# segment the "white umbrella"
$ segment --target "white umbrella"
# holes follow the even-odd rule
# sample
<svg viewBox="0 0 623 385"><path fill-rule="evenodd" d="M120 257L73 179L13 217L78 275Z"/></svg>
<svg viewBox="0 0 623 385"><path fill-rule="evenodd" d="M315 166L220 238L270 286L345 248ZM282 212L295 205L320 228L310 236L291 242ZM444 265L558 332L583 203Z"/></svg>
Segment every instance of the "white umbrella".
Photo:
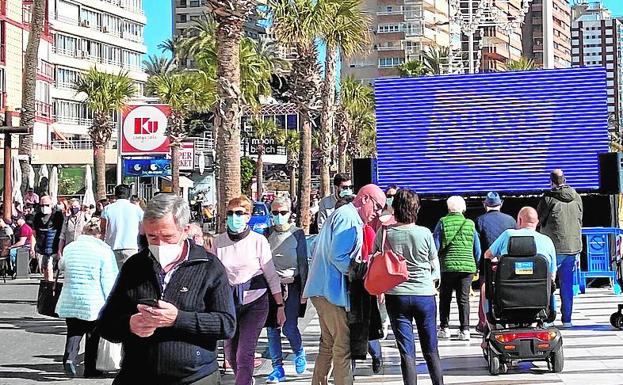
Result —
<svg viewBox="0 0 623 385"><path fill-rule="evenodd" d="M86 165L85 176L85 193L83 199L83 205L90 206L90 205L94 205L96 204L93 191L92 184L92 176L91 167L90 165Z"/></svg>
<svg viewBox="0 0 623 385"><path fill-rule="evenodd" d="M23 198L21 192L21 188L22 176L21 167L17 156L12 156L12 198L13 202L19 202L21 205L23 202Z"/></svg>
<svg viewBox="0 0 623 385"><path fill-rule="evenodd" d="M53 205L57 205L58 183L58 171L56 166L55 165L52 169L49 181L49 194Z"/></svg>
<svg viewBox="0 0 623 385"><path fill-rule="evenodd" d="M49 175L47 165L43 164L44 165L41 165L39 172L38 184L40 184L43 178L45 178L49 180Z"/></svg>
<svg viewBox="0 0 623 385"><path fill-rule="evenodd" d="M35 176L33 167L29 164L28 184L28 188L34 188L35 186Z"/></svg>

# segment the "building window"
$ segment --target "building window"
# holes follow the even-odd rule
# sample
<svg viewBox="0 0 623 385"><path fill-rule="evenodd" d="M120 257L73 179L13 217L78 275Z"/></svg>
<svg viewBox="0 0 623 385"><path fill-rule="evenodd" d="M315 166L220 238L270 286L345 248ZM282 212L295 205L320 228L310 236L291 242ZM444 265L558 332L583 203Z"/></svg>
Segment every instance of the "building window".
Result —
<svg viewBox="0 0 623 385"><path fill-rule="evenodd" d="M56 19L68 23L78 25L80 20L79 16L79 6L76 4L61 0L58 2L56 12Z"/></svg>
<svg viewBox="0 0 623 385"><path fill-rule="evenodd" d="M54 105L54 112L56 119L59 123L63 123L83 125L89 124L92 116L83 103L68 100L56 99Z"/></svg>
<svg viewBox="0 0 623 385"><path fill-rule="evenodd" d="M404 58L381 58L378 63L378 67L381 68L386 68L395 67L399 65L404 63Z"/></svg>
<svg viewBox="0 0 623 385"><path fill-rule="evenodd" d="M386 24L382 25L378 25L378 33L393 33L400 32L402 28L401 29L401 25L397 24Z"/></svg>
<svg viewBox="0 0 623 385"><path fill-rule="evenodd" d="M56 85L58 88L73 89L81 73L76 70L70 69L68 68L58 67L56 71Z"/></svg>
<svg viewBox="0 0 623 385"><path fill-rule="evenodd" d="M101 14L87 8L82 8L80 13L81 17L80 25L91 28L99 28L101 24Z"/></svg>
<svg viewBox="0 0 623 385"><path fill-rule="evenodd" d="M190 0L190 7L197 7L201 6L201 1L199 0Z"/></svg>
<svg viewBox="0 0 623 385"><path fill-rule="evenodd" d="M55 41L55 49L56 53L64 55L76 57L77 53L78 45L78 40L77 38L60 34L57 34Z"/></svg>

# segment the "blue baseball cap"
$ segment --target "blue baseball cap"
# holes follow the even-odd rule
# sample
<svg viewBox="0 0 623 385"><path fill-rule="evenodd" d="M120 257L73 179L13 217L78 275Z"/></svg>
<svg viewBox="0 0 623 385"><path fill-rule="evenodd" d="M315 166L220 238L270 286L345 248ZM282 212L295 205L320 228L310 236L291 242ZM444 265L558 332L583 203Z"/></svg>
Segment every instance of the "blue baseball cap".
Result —
<svg viewBox="0 0 623 385"><path fill-rule="evenodd" d="M502 201L498 193L496 192L489 192L486 197L484 201L484 205L488 207L495 207L500 206L502 205Z"/></svg>

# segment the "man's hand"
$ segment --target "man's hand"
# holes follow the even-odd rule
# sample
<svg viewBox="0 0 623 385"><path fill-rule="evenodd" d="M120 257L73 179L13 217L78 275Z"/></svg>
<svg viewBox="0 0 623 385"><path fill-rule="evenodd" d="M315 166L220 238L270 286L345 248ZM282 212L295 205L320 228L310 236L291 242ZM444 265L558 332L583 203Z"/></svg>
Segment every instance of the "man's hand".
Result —
<svg viewBox="0 0 623 385"><path fill-rule="evenodd" d="M381 295L377 295L377 300L379 304L384 304L385 302L385 295L383 294L379 294Z"/></svg>
<svg viewBox="0 0 623 385"><path fill-rule="evenodd" d="M159 300L157 308L144 305L140 304L137 307L140 313L145 319L154 324L158 327L168 327L172 326L177 318L178 310L173 304Z"/></svg>
<svg viewBox="0 0 623 385"><path fill-rule="evenodd" d="M280 327L284 325L286 320L285 310L284 307L278 307L277 310L277 323Z"/></svg>
<svg viewBox="0 0 623 385"><path fill-rule="evenodd" d="M156 325L145 319L141 313L137 313L130 317L130 331L134 334L142 338L146 338L152 335L156 329L157 327Z"/></svg>

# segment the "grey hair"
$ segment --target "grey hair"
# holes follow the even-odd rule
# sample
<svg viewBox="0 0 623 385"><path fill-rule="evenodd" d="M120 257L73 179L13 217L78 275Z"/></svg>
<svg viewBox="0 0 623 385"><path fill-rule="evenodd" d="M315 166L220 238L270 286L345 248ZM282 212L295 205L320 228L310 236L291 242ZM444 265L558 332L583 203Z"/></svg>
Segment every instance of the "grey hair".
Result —
<svg viewBox="0 0 623 385"><path fill-rule="evenodd" d="M451 196L447 201L447 205L449 213L462 213L466 211L466 203L464 199L460 196Z"/></svg>
<svg viewBox="0 0 623 385"><path fill-rule="evenodd" d="M151 220L159 220L171 213L175 223L179 229L182 229L188 225L190 220L190 211L188 203L181 197L173 194L165 194L161 193L151 199L145 208L143 219L144 221Z"/></svg>
<svg viewBox="0 0 623 385"><path fill-rule="evenodd" d="M80 202L77 198L74 198L70 199L69 203L71 204L76 203L80 204Z"/></svg>
<svg viewBox="0 0 623 385"><path fill-rule="evenodd" d="M271 205L271 210L273 207L284 206L288 207L289 211L291 207L291 200L287 197L283 196L279 196L275 198L274 199Z"/></svg>

